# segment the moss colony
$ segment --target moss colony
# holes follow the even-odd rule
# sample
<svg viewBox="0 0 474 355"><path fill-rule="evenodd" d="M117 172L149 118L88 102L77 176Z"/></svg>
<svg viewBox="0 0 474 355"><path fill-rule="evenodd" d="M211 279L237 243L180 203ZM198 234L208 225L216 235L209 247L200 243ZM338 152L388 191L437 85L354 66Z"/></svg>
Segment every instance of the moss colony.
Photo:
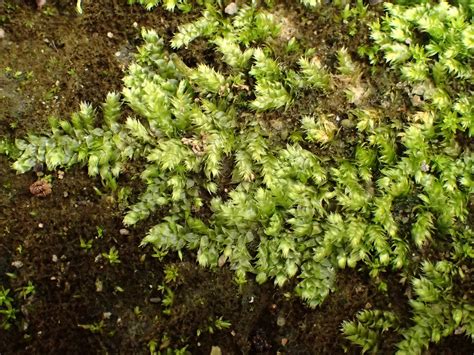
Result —
<svg viewBox="0 0 474 355"><path fill-rule="evenodd" d="M341 21L351 28L352 34L369 30L370 40L356 48L340 47L330 53L306 46L305 39L288 36L289 27L278 14L279 4L250 2L230 5L212 1L138 1L148 9L163 5L169 11L201 13L190 22L181 25L168 43L152 29L142 30L143 41L125 75L122 93L109 93L101 109L84 103L70 120L51 118L51 132L45 135L31 134L14 142L3 141L2 150L14 159L13 168L21 174L44 162L48 170L67 169L75 165L86 166L91 177L96 176L128 207L122 223L131 227L142 221L153 224L141 242L157 255L194 253L199 265L213 268L226 266L233 270L238 285L254 277L258 283L273 282L279 286L295 281L295 291L309 307L319 307L334 291L337 271L349 267L369 274L381 293L388 287L381 276L388 272L395 273L402 284L410 285L411 321L402 320L390 309L367 309L340 325L345 336L366 351L377 352L381 334L390 330L402 336L396 346L398 354L417 354L452 333L474 337L474 305L467 295L472 276L464 272L473 266L474 250L473 220L474 162L472 139L474 132L473 66L474 32L470 2L425 1L408 5L385 3L382 12L371 11L361 2L336 4ZM144 189L136 197L121 182L121 176L133 172L143 181ZM301 1L307 12L323 11L318 1ZM361 19L370 23L367 30L357 25ZM402 98L411 104L397 107Z"/></svg>

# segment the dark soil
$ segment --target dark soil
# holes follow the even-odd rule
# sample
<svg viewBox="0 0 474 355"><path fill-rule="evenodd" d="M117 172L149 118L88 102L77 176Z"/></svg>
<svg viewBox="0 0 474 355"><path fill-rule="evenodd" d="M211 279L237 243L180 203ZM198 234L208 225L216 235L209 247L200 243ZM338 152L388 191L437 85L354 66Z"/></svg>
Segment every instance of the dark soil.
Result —
<svg viewBox="0 0 474 355"><path fill-rule="evenodd" d="M121 207L114 198L103 191L99 181L88 178L86 171L80 169L51 173L53 193L43 198L32 196L28 188L38 177L36 172L16 176L5 158L0 158L0 286L11 289L15 296L16 320L10 331L0 329L0 354L42 353L69 354L112 353L149 353L149 344L156 344L156 350L186 348L194 354L209 354L212 346L218 346L224 354L255 353L321 354L358 353L341 335L340 328L342 320L352 319L360 309L377 308L394 311L409 321L406 286L398 284L398 275L384 275L390 292L380 293L368 276L356 271L340 272L337 283L337 292L332 293L321 307L315 310L308 309L292 291L294 284L277 290L270 282L260 287L252 281L240 288L234 283L232 271L224 267L213 271L197 267L194 255L185 255L183 261L172 255L163 259L152 257L154 251L137 247L148 228L144 225L132 230L123 231ZM50 0L40 13L35 10L34 1L0 0L0 27L5 30L5 38L0 39L0 137L20 137L29 131L44 131L48 129L47 118L51 115L66 118L83 100L98 106L109 91L119 91L124 71L139 40L140 27L153 28L167 39L183 18L157 9L150 13L137 6L128 6L125 0L84 1L84 16L75 14L75 0ZM331 57L340 42L357 46L365 32L351 38L344 31L331 33L331 23L322 16L299 22L300 13L292 9L288 18L298 23L296 34ZM430 353L473 354L474 347L468 339L456 335L431 348ZM396 335L388 334L382 345L382 353L390 353L398 339ZM19 297L19 289L29 282L35 286L36 293L25 298ZM118 250L120 263L112 264L103 256L113 247ZM231 324L227 329L216 329L215 320L221 318ZM163 304L168 292L174 295L171 306ZM175 278L167 277L167 270L174 270ZM84 243L91 241L90 248L81 245L81 238ZM312 33L305 38L300 33Z"/></svg>

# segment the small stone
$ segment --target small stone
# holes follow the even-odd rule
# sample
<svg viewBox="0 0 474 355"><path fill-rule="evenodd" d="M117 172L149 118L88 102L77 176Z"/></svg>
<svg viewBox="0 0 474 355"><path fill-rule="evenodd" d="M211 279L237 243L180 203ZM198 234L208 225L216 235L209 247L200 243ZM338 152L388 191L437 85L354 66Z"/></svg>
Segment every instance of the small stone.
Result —
<svg viewBox="0 0 474 355"><path fill-rule="evenodd" d="M150 298L150 302L153 303L160 303L161 301L162 300L158 297L153 297L155 298Z"/></svg>
<svg viewBox="0 0 474 355"><path fill-rule="evenodd" d="M2 27L1 29L0 27L0 39L3 39L5 36L5 32Z"/></svg>
<svg viewBox="0 0 474 355"><path fill-rule="evenodd" d="M411 99L412 104L415 106L421 106L423 103L423 101L419 95L414 95Z"/></svg>
<svg viewBox="0 0 474 355"><path fill-rule="evenodd" d="M46 0L36 0L37 8L39 10L41 10L44 5L46 4Z"/></svg>
<svg viewBox="0 0 474 355"><path fill-rule="evenodd" d="M111 32L107 32L107 37L109 38L113 38L114 36L115 35Z"/></svg>
<svg viewBox="0 0 474 355"><path fill-rule="evenodd" d="M66 199L68 197L68 193L66 190L63 194L63 195Z"/></svg>
<svg viewBox="0 0 474 355"><path fill-rule="evenodd" d="M104 312L102 316L103 316L103 319L110 319L112 314L111 312Z"/></svg>
<svg viewBox="0 0 474 355"><path fill-rule="evenodd" d="M282 316L278 316L277 320L277 324L279 327L283 327L286 323L286 319Z"/></svg>
<svg viewBox="0 0 474 355"><path fill-rule="evenodd" d="M121 52L119 51L118 51L114 54L116 58L117 57L120 57L121 56Z"/></svg>
<svg viewBox="0 0 474 355"><path fill-rule="evenodd" d="M281 340L281 344L282 346L286 346L288 342L288 339L286 338L282 338Z"/></svg>
<svg viewBox="0 0 474 355"><path fill-rule="evenodd" d="M44 224L43 223L39 223L38 226L38 228L42 229L43 227L44 229Z"/></svg>
<svg viewBox="0 0 474 355"><path fill-rule="evenodd" d="M56 255L52 255L52 260L54 263L58 262L58 257Z"/></svg>
<svg viewBox="0 0 474 355"><path fill-rule="evenodd" d="M57 173L57 175L58 179L62 180L64 177L64 173L65 175L64 171L59 170Z"/></svg>
<svg viewBox="0 0 474 355"><path fill-rule="evenodd" d="M136 22L135 22L131 25L135 28L139 27L138 26L138 23Z"/></svg>
<svg viewBox="0 0 474 355"><path fill-rule="evenodd" d="M220 347L218 346L212 346L211 348L210 355L222 355L222 351Z"/></svg>
<svg viewBox="0 0 474 355"><path fill-rule="evenodd" d="M234 2L233 2L226 6L226 8L224 10L225 13L229 15L235 15L237 13L238 9L237 4Z"/></svg>
<svg viewBox="0 0 474 355"><path fill-rule="evenodd" d="M128 229L123 228L119 230L119 234L123 236L128 236L130 233Z"/></svg>
<svg viewBox="0 0 474 355"><path fill-rule="evenodd" d="M100 279L96 279L95 285L96 287L96 292L102 292L103 290L103 284L101 280Z"/></svg>
<svg viewBox="0 0 474 355"><path fill-rule="evenodd" d="M219 267L223 267L227 261L228 257L226 255L223 254L219 257L218 261L218 265Z"/></svg>
<svg viewBox="0 0 474 355"><path fill-rule="evenodd" d="M10 264L14 267L18 269L22 268L23 267L23 263L20 261L14 261Z"/></svg>
<svg viewBox="0 0 474 355"><path fill-rule="evenodd" d="M424 161L423 161L421 165L420 170L423 172L428 172L430 169L429 165Z"/></svg>

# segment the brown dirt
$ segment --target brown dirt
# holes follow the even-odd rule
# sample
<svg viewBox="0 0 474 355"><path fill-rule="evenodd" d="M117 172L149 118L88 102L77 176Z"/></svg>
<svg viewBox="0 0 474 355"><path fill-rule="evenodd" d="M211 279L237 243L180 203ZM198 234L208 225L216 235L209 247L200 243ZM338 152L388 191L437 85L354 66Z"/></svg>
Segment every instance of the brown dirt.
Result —
<svg viewBox="0 0 474 355"><path fill-rule="evenodd" d="M63 354L116 353L148 353L148 343L155 340L160 349L187 347L194 354L209 354L211 346L219 346L225 354L243 353L334 354L343 353L343 346L356 353L340 334L340 323L365 308L391 309L409 319L404 288L397 284L397 275L385 276L390 292L382 295L362 272L344 271L338 276L337 289L319 309L311 310L292 294L292 284L277 290L270 282L260 287L252 282L240 288L235 285L232 272L225 268L212 271L197 267L193 255L185 255L184 261L171 257L161 260L153 258L150 250L137 248L147 229L145 225L129 231L129 235L122 235L121 208L107 193L100 193L100 183L89 178L83 169L67 171L61 179L57 172L52 174L53 193L45 198L33 197L27 188L38 178L35 173L15 175L5 158L0 158L0 284L15 291L32 281L37 293L25 299L16 296L17 320L10 331L0 330L0 354L45 353ZM41 13L35 10L34 1L0 0L0 24L7 36L0 41L0 136L18 137L31 130L46 130L48 115L67 117L83 100L99 106L108 91L120 90L123 71L139 39L140 27L154 28L167 38L177 26L177 16L158 10L148 13L138 6L127 6L125 0L84 1L84 15L80 17L74 13L75 1L50 0ZM313 14L310 23L302 21L307 27L298 29L306 34L311 26L316 27L305 41L320 43L324 52L334 53L335 42L350 40L344 32L333 34L330 41L321 42L316 34L323 33L328 39L331 23ZM430 353L471 354L474 349L467 339L452 336L444 341ZM118 250L121 263L112 265L101 255L113 246ZM219 317L231 323L230 328L209 333L208 326ZM171 307L162 306L163 293L158 290L159 285L165 286L175 294ZM164 270L172 267L177 269L177 280L166 281ZM388 352L398 337L389 336L382 347ZM80 247L80 238L93 243L89 250ZM103 322L95 334L86 326ZM298 19L299 14L293 9L290 17Z"/></svg>

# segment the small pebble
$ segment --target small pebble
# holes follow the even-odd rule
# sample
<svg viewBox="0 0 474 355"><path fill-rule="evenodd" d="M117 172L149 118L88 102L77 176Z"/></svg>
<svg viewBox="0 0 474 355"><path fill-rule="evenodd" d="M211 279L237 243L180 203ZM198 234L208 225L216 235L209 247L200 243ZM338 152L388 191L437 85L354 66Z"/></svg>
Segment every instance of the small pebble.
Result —
<svg viewBox="0 0 474 355"><path fill-rule="evenodd" d="M2 27L1 29L0 27L0 39L3 39L5 36L5 32Z"/></svg>
<svg viewBox="0 0 474 355"><path fill-rule="evenodd" d="M160 303L161 299L157 297L153 298L150 298L150 302L153 303Z"/></svg>
<svg viewBox="0 0 474 355"><path fill-rule="evenodd" d="M123 228L119 230L119 234L123 236L126 236L130 234L129 230L124 228Z"/></svg>
<svg viewBox="0 0 474 355"><path fill-rule="evenodd" d="M278 316L277 320L277 324L279 327L283 327L286 323L286 319L282 316Z"/></svg>
<svg viewBox="0 0 474 355"><path fill-rule="evenodd" d="M235 2L233 2L226 6L226 8L224 10L225 13L229 15L233 15L237 13L238 9L238 8Z"/></svg>
<svg viewBox="0 0 474 355"><path fill-rule="evenodd" d="M20 261L15 261L11 263L12 266L18 269L22 268L23 267L23 263Z"/></svg>
<svg viewBox="0 0 474 355"><path fill-rule="evenodd" d="M103 319L110 319L112 314L111 312L104 312L103 315Z"/></svg>
<svg viewBox="0 0 474 355"><path fill-rule="evenodd" d="M96 292L102 292L103 290L103 284L101 280L100 279L96 279L95 285L96 287Z"/></svg>
<svg viewBox="0 0 474 355"><path fill-rule="evenodd" d="M228 257L224 254L220 256L218 260L218 265L219 267L223 267L224 266L226 262Z"/></svg>
<svg viewBox="0 0 474 355"><path fill-rule="evenodd" d="M111 32L107 32L107 37L109 38L113 38L114 36L115 35Z"/></svg>
<svg viewBox="0 0 474 355"><path fill-rule="evenodd" d="M58 262L58 257L56 255L52 255L52 260L54 263Z"/></svg>
<svg viewBox="0 0 474 355"><path fill-rule="evenodd" d="M68 197L68 193L66 190L63 194L63 195L66 199Z"/></svg>
<svg viewBox="0 0 474 355"><path fill-rule="evenodd" d="M414 95L411 99L412 104L415 106L421 106L423 103L423 101L419 95Z"/></svg>
<svg viewBox="0 0 474 355"><path fill-rule="evenodd" d="M423 172L428 172L430 169L429 165L424 161L423 161L421 165L420 170Z"/></svg>
<svg viewBox="0 0 474 355"><path fill-rule="evenodd" d="M135 22L131 25L135 28L139 27L138 26L138 23L136 22Z"/></svg>
<svg viewBox="0 0 474 355"><path fill-rule="evenodd" d="M37 8L39 10L41 10L44 5L46 4L46 0L36 0Z"/></svg>
<svg viewBox="0 0 474 355"><path fill-rule="evenodd" d="M38 228L42 229L44 226L44 224L43 223L39 223L38 226Z"/></svg>
<svg viewBox="0 0 474 355"><path fill-rule="evenodd" d="M281 344L282 346L286 346L288 342L288 339L286 338L282 338L281 340Z"/></svg>

